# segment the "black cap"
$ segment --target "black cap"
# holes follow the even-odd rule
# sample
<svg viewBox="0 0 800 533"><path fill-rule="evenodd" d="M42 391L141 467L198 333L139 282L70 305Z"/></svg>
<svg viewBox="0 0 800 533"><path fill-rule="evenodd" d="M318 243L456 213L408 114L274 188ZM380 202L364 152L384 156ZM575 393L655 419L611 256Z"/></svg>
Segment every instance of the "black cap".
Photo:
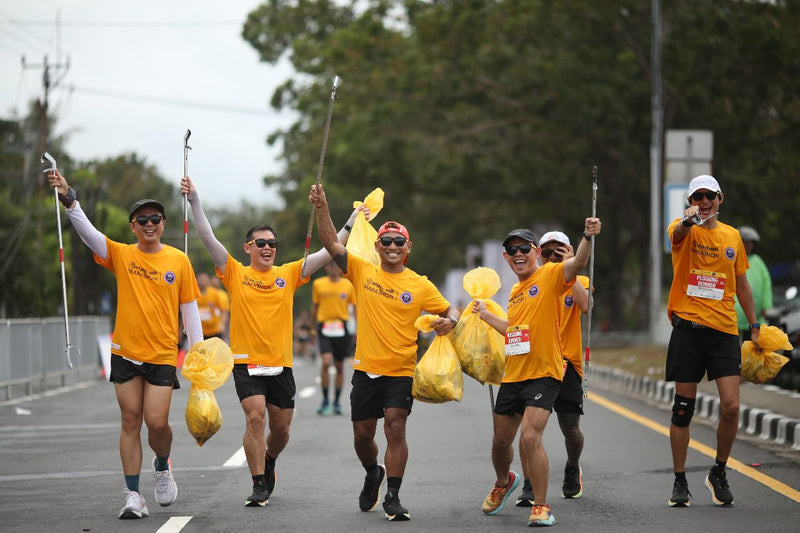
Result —
<svg viewBox="0 0 800 533"><path fill-rule="evenodd" d="M160 213L164 219L166 219L165 212L163 205L157 201L150 199L141 199L132 205L129 211L129 222L133 221L135 214L141 209L148 206L155 207Z"/></svg>
<svg viewBox="0 0 800 533"><path fill-rule="evenodd" d="M503 242L503 246L506 246L507 242L513 238L520 238L526 241L531 243L535 246L538 246L536 237L531 230L523 228L515 229L509 232Z"/></svg>

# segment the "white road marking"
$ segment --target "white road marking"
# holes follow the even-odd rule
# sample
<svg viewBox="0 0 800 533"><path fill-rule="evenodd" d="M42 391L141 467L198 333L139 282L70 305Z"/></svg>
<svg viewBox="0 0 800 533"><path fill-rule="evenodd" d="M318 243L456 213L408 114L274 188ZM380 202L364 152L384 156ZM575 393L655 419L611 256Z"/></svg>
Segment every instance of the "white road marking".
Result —
<svg viewBox="0 0 800 533"><path fill-rule="evenodd" d="M244 465L246 462L246 457L245 452L243 447L240 447L222 466L229 467L238 467Z"/></svg>
<svg viewBox="0 0 800 533"><path fill-rule="evenodd" d="M169 519L163 526L158 529L156 533L176 533L180 532L183 528L192 518L192 516L174 516Z"/></svg>

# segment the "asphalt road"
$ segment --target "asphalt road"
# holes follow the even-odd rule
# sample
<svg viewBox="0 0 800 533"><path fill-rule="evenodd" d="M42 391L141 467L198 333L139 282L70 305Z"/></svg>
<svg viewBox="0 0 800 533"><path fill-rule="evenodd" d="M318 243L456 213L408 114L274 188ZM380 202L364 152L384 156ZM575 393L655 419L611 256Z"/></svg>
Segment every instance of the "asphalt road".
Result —
<svg viewBox="0 0 800 533"><path fill-rule="evenodd" d="M295 367L298 395L290 443L277 462L277 487L266 508L244 508L252 484L240 450L244 421L231 380L216 392L224 418L222 430L200 448L186 430L183 415L190 383L174 394L171 422L175 436L172 457L179 493L176 504L162 509L154 500L152 475L144 470L141 485L151 515L146 519L118 521L124 486L118 453L119 413L111 384L100 382L17 403L0 405L0 531L48 532L53 531L130 532L327 531L340 532L397 530L422 531L483 531L516 530L526 527L528 510L509 506L496 516L484 516L479 507L495 480L490 461L491 421L488 389L465 376L464 399L459 403L433 405L416 402L408 424L410 457L400 495L412 518L408 523L389 523L380 508L370 513L359 512L357 501L364 474L352 450L352 432L346 407L344 416L320 416L315 413L319 400L316 365ZM559 498L565 452L555 417L549 422L544 441L550 460L549 502L557 521L556 530L604 532L797 532L800 525L800 452L741 435L733 449L734 469L727 475L737 503L731 509L714 507L702 480L713 461L714 427L696 418L692 428L693 446L688 455L687 474L694 505L678 510L665 505L673 487L668 438L664 435L670 415L666 407L601 388L600 382L592 384L581 425L587 439L582 460L585 497L574 501ZM145 466L152 456L143 431ZM381 457L385 448L379 422ZM513 468L522 471L517 457Z"/></svg>

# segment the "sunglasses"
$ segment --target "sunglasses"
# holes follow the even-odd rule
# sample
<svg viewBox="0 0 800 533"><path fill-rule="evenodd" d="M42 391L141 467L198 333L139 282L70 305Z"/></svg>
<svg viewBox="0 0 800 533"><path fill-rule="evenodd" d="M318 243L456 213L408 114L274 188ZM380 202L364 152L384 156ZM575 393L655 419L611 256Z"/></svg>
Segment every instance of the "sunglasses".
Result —
<svg viewBox="0 0 800 533"><path fill-rule="evenodd" d="M163 219L162 215L158 214L154 214L149 216L145 215L140 215L134 218L138 225L145 226L149 220L154 226L160 224Z"/></svg>
<svg viewBox="0 0 800 533"><path fill-rule="evenodd" d="M708 191L710 192L696 192L691 195L691 200L698 202L704 198L710 201L712 201L718 196L717 192Z"/></svg>
<svg viewBox="0 0 800 533"><path fill-rule="evenodd" d="M254 239L244 243L248 245L255 244L259 248L264 248L266 245L273 249L277 247L277 239L266 239L260 238L258 239Z"/></svg>
<svg viewBox="0 0 800 533"><path fill-rule="evenodd" d="M401 247L406 244L407 240L405 237L382 237L378 240L380 240L380 244L384 247L389 247L393 242L397 247Z"/></svg>
<svg viewBox="0 0 800 533"><path fill-rule="evenodd" d="M515 256L518 250L523 253L522 254L526 255L530 252L533 247L533 244L521 244L523 245L506 246L505 249L506 253L510 256Z"/></svg>
<svg viewBox="0 0 800 533"><path fill-rule="evenodd" d="M546 259L551 257L553 255L562 255L555 249L543 249L541 252L541 256Z"/></svg>

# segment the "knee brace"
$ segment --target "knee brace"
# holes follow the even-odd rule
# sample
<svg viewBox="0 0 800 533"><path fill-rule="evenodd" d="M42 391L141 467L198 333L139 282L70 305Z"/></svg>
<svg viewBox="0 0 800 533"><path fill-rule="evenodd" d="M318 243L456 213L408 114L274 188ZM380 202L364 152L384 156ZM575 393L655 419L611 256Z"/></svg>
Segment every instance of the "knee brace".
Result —
<svg viewBox="0 0 800 533"><path fill-rule="evenodd" d="M696 399L685 397L675 394L674 398L673 411L671 422L678 427L688 427L693 416Z"/></svg>

